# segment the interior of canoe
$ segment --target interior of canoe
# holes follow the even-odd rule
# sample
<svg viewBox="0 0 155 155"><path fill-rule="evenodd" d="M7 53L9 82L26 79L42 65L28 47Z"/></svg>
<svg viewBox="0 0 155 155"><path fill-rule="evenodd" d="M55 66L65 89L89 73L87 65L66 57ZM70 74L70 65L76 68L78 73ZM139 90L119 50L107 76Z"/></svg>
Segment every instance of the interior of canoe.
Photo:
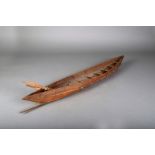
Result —
<svg viewBox="0 0 155 155"><path fill-rule="evenodd" d="M87 80L87 82L92 80L94 78L108 74L109 71L113 70L118 67L119 64L120 66L121 61L121 57L119 58L110 60L105 62L89 68L72 75L60 80L53 83L47 86L50 89L48 90L62 88L74 85L78 86L79 85L84 84ZM49 91L47 90L41 89L37 91L34 91L36 92L29 94L31 95L46 91Z"/></svg>

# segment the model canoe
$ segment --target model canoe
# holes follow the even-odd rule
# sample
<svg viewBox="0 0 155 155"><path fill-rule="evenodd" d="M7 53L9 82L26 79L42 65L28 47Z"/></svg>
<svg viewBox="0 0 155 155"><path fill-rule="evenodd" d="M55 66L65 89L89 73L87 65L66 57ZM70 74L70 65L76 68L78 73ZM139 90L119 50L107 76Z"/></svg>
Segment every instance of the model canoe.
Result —
<svg viewBox="0 0 155 155"><path fill-rule="evenodd" d="M81 90L90 86L98 81L102 80L106 78L116 71L121 64L124 57L125 56L119 56L106 61L84 70L67 77L57 81L38 90L28 95L23 98L24 100L28 100L30 101L39 103L38 107L46 104L63 98L77 92L81 91ZM32 110L36 108L32 108L28 110L30 110ZM29 111L27 110L23 112L27 112Z"/></svg>

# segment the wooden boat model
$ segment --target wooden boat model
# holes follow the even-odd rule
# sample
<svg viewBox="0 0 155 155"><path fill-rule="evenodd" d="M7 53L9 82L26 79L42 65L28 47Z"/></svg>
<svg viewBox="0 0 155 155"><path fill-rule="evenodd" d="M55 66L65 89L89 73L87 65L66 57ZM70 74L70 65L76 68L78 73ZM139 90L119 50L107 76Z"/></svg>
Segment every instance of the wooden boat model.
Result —
<svg viewBox="0 0 155 155"><path fill-rule="evenodd" d="M67 77L57 81L51 84L44 87L41 86L38 90L28 95L23 98L24 100L28 100L33 102L37 102L39 105L23 111L21 112L28 112L44 105L51 102L58 100L75 93L80 91L90 86L98 81L102 80L106 78L116 71L121 64L124 56L119 56L106 61L84 70Z"/></svg>

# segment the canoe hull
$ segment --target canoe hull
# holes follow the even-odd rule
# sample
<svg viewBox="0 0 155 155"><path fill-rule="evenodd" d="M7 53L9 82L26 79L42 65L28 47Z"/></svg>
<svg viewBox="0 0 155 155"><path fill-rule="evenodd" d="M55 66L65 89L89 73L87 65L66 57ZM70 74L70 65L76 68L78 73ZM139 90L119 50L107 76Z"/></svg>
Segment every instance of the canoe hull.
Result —
<svg viewBox="0 0 155 155"><path fill-rule="evenodd" d="M85 88L90 86L98 81L102 80L108 77L118 69L121 64L124 57L125 56L118 56L120 57L116 57L107 61L94 66L77 73L67 77L61 80L55 82L47 86L50 89L46 91L44 90L39 90L24 97L23 99L26 100L43 104L49 103L63 98L79 91L80 91Z"/></svg>

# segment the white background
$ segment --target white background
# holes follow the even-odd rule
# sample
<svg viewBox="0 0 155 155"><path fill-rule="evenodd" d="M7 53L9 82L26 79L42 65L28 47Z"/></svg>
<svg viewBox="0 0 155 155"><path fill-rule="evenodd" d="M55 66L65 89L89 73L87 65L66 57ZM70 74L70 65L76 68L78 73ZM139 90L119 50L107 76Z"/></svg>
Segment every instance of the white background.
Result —
<svg viewBox="0 0 155 155"><path fill-rule="evenodd" d="M12 1L6 0L1 2L1 13L0 13L2 25L102 25L144 25L154 25L154 1L126 1L122 0L118 1L58 1ZM0 135L1 133L1 154L44 154L42 153L51 154L71 154L75 153L82 154L104 154L154 154L154 142L155 134L154 130L111 130L92 130L90 134L90 130L74 131L68 130L68 134L66 130L56 131L57 135L53 130L43 130L39 131L35 130L8 130L1 130ZM61 133L63 133L63 137Z"/></svg>

